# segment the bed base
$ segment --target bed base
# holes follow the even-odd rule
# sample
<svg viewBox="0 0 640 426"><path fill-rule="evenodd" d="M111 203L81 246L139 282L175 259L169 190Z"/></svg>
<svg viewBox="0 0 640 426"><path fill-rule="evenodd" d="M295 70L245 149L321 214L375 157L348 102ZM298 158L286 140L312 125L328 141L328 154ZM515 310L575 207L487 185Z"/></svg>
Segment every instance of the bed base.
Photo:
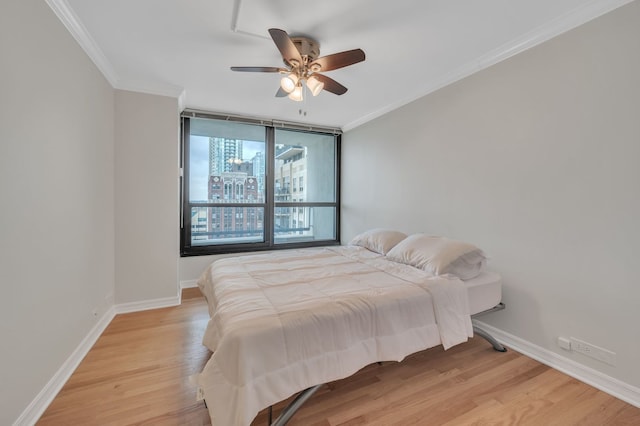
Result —
<svg viewBox="0 0 640 426"><path fill-rule="evenodd" d="M473 329L474 333L488 341L493 347L497 351L506 353L507 349L485 330L473 323ZM505 305L502 302L494 307L476 314L472 315L472 319L484 314L501 310L505 309Z"/></svg>
<svg viewBox="0 0 640 426"><path fill-rule="evenodd" d="M299 393L291 403L286 406L276 420L272 422L272 406L269 407L268 418L268 424L271 426L283 426L287 424L287 423L300 408L323 384L319 384L309 388Z"/></svg>
<svg viewBox="0 0 640 426"><path fill-rule="evenodd" d="M272 421L272 405L268 409L268 426L285 426L287 423L301 407L323 384L319 384L304 390L297 395L292 402L287 405L275 421ZM508 350L487 332L475 324L473 326L474 333L488 341L492 345L494 350L501 352L505 352ZM494 307L470 316L473 318L487 313L499 311L505 309L505 305L502 302ZM379 362L377 363L380 365L383 363Z"/></svg>

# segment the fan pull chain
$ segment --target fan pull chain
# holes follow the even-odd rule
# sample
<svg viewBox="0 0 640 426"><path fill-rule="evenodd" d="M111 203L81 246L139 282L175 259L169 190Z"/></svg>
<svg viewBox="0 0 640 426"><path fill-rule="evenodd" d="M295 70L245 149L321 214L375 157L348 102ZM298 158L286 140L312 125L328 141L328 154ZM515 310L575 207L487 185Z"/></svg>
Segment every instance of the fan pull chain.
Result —
<svg viewBox="0 0 640 426"><path fill-rule="evenodd" d="M306 107L307 99L307 89L305 84L302 85L303 97L303 108L299 109L299 115L306 117L307 115Z"/></svg>

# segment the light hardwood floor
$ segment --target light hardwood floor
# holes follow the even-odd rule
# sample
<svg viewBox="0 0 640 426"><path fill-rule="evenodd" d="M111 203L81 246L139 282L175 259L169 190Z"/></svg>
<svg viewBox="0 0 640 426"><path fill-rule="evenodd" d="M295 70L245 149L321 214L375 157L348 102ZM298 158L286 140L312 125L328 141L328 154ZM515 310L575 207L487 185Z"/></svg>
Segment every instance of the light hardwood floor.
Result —
<svg viewBox="0 0 640 426"><path fill-rule="evenodd" d="M485 340L474 338L445 352L440 346L410 356L400 363L390 362L368 366L352 377L323 386L290 421L289 425L555 425L640 425L640 409L632 406L511 350L505 353L495 352ZM188 379L202 369L211 354L200 342L208 319L206 304L196 288L184 291L182 306L116 316L39 421L40 425L211 425L208 413L202 402L195 402L195 388ZM266 410L258 415L252 425L266 425ZM276 415L284 405L284 401L273 408Z"/></svg>

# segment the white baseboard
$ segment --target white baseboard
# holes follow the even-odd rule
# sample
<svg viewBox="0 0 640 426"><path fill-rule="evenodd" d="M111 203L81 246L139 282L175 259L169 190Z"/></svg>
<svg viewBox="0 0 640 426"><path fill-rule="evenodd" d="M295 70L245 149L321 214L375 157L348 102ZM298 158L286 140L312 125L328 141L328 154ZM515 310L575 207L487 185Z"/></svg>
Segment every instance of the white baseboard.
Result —
<svg viewBox="0 0 640 426"><path fill-rule="evenodd" d="M116 314L121 314L180 305L180 294L173 297L162 298L138 302L133 302L120 304L110 307L100 320L96 324L55 374L13 424L13 426L29 426L34 425L68 380L86 355L113 319Z"/></svg>
<svg viewBox="0 0 640 426"><path fill-rule="evenodd" d="M160 298L144 301L124 303L115 305L115 310L117 314L123 314L161 308L176 306L180 304L180 294L173 297Z"/></svg>
<svg viewBox="0 0 640 426"><path fill-rule="evenodd" d="M180 281L180 288L182 289L189 288L193 288L197 287L197 280L187 280L183 281Z"/></svg>
<svg viewBox="0 0 640 426"><path fill-rule="evenodd" d="M485 323L477 320L472 321L489 333L501 343L527 356L579 380L630 404L640 408L640 388L630 385L612 377L560 355L554 352L531 343Z"/></svg>
<svg viewBox="0 0 640 426"><path fill-rule="evenodd" d="M106 328L117 314L174 306L178 305L180 296L127 303L112 306L94 326L70 356L13 424L13 426L30 426L35 424ZM473 321L503 344L527 356L588 384L628 403L640 408L640 389L616 379L510 334L478 320ZM180 283L180 288L191 288L191 281L184 281Z"/></svg>
<svg viewBox="0 0 640 426"><path fill-rule="evenodd" d="M44 387L27 407L13 424L15 426L30 426L35 424L46 409L57 395L69 378L115 316L116 311L113 305L98 321L78 346Z"/></svg>

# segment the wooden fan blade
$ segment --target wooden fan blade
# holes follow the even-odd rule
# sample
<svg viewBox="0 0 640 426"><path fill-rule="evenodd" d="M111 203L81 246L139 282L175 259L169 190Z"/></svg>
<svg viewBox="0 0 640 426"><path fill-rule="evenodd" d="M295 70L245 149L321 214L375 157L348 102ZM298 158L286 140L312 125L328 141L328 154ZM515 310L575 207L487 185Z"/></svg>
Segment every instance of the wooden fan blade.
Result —
<svg viewBox="0 0 640 426"><path fill-rule="evenodd" d="M363 50L359 49L355 49L317 58L311 65L312 68L314 64L320 65L322 71L328 71L337 69L351 65L365 60L365 54Z"/></svg>
<svg viewBox="0 0 640 426"><path fill-rule="evenodd" d="M324 84L323 90L328 91L337 95L341 95L347 92L347 88L336 81L330 78L318 73L311 74Z"/></svg>
<svg viewBox="0 0 640 426"><path fill-rule="evenodd" d="M286 71L285 69L277 67L239 67L233 66L229 68L233 71L248 72L262 72L273 73L282 71Z"/></svg>
<svg viewBox="0 0 640 426"><path fill-rule="evenodd" d="M276 93L275 97L285 97L289 95L289 94L280 87Z"/></svg>
<svg viewBox="0 0 640 426"><path fill-rule="evenodd" d="M298 50L293 42L285 31L279 29L273 28L268 30L273 40L280 52L284 60L290 65L294 60L300 66L303 62L302 58Z"/></svg>

